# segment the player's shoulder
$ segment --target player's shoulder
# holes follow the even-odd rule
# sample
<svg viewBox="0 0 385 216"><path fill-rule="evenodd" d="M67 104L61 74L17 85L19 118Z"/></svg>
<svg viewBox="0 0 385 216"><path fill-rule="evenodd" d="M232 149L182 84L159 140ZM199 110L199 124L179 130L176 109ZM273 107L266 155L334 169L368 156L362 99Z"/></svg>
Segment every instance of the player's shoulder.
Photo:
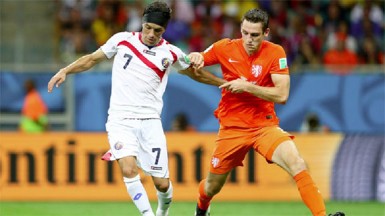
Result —
<svg viewBox="0 0 385 216"><path fill-rule="evenodd" d="M171 43L164 39L163 40L161 46L166 48L167 49L176 52L174 51L181 52L181 49L175 45Z"/></svg>
<svg viewBox="0 0 385 216"><path fill-rule="evenodd" d="M167 47L171 49L178 48L177 46L171 43L165 39L162 39L161 44L162 46Z"/></svg>
<svg viewBox="0 0 385 216"><path fill-rule="evenodd" d="M214 43L215 46L220 47L224 47L228 46L226 47L237 45L239 43L240 39L233 39L226 38L222 39Z"/></svg>
<svg viewBox="0 0 385 216"><path fill-rule="evenodd" d="M265 40L261 43L263 43L263 47L266 49L271 50L282 50L282 51L284 50L282 46L278 44L274 43L270 41Z"/></svg>
<svg viewBox="0 0 385 216"><path fill-rule="evenodd" d="M241 42L240 39L234 39L224 38L214 43L210 46L204 51L205 53L211 50L212 50L217 53L223 53L227 54L237 49L238 49L238 44Z"/></svg>
<svg viewBox="0 0 385 216"><path fill-rule="evenodd" d="M134 32L122 31L124 32L119 32L114 34L112 37L117 38L124 40L127 40L135 36L139 35L139 33L138 32Z"/></svg>

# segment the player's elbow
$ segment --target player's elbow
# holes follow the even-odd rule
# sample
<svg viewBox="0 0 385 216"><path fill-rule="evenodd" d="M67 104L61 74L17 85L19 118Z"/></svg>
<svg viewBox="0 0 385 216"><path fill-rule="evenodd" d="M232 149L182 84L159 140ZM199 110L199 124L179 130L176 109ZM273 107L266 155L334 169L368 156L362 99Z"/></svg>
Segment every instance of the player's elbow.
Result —
<svg viewBox="0 0 385 216"><path fill-rule="evenodd" d="M197 75L190 66L189 68L182 70L180 70L177 72L183 75L186 75L190 77L197 77Z"/></svg>
<svg viewBox="0 0 385 216"><path fill-rule="evenodd" d="M275 102L281 104L286 104L286 103L288 99L288 94L282 94L278 96Z"/></svg>

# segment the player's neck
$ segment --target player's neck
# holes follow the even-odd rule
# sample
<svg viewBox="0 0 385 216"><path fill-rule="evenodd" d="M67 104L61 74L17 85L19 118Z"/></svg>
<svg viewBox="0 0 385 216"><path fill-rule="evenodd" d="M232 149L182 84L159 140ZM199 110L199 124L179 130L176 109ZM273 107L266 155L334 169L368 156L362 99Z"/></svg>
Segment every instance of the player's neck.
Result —
<svg viewBox="0 0 385 216"><path fill-rule="evenodd" d="M247 49L247 48L244 47L245 51L248 56L250 56L254 55L259 52L261 45L259 45L256 49L252 51Z"/></svg>

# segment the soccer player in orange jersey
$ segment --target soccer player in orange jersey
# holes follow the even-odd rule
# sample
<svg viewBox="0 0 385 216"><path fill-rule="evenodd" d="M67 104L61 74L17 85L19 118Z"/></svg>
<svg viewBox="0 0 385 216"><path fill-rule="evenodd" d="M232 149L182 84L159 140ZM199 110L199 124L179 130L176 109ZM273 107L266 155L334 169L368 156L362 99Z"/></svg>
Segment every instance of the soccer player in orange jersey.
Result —
<svg viewBox="0 0 385 216"><path fill-rule="evenodd" d="M213 44L202 53L190 53L190 61L199 67L220 64L224 79L228 81L221 85L222 97L218 107L215 112L215 116L219 119L220 127L216 144L211 160L210 171L206 179L201 181L199 187L199 196L195 215L209 215L209 208L211 200L222 188L230 171L237 166L242 166L245 156L249 150L253 149L265 158L269 162L274 163L281 167L294 178L303 201L314 216L325 216L326 212L323 198L317 187L306 168L305 162L299 153L293 140L293 136L279 127L279 120L274 109L274 103L284 104L287 100L289 95L290 81L289 71L284 50L281 46L265 40L269 33L267 12L257 9L251 9L242 17L241 28L242 39L223 39ZM344 216L343 212L336 212L333 216Z"/></svg>

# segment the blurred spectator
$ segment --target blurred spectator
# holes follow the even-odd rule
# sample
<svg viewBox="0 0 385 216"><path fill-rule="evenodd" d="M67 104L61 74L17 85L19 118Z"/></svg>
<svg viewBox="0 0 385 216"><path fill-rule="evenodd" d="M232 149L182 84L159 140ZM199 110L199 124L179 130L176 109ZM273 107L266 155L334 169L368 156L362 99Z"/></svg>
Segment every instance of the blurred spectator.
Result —
<svg viewBox="0 0 385 216"><path fill-rule="evenodd" d="M190 0L186 0L182 1L178 0L171 0L171 4L173 16L175 19L181 21L185 23L192 23L195 19L194 9L193 5Z"/></svg>
<svg viewBox="0 0 385 216"><path fill-rule="evenodd" d="M340 21L335 32L330 32L328 35L326 43L327 47L327 49L335 49L337 45L338 37L342 35L346 35L345 41L346 45L346 48L351 51L356 53L358 48L357 42L355 38L349 34L348 28L349 28L348 24L344 21Z"/></svg>
<svg viewBox="0 0 385 216"><path fill-rule="evenodd" d="M294 68L303 65L319 65L321 62L320 58L315 51L313 47L308 39L304 39L300 42L299 46L297 55L296 55L292 65Z"/></svg>
<svg viewBox="0 0 385 216"><path fill-rule="evenodd" d="M192 3L189 1L185 1L171 0L171 3L170 3L173 14L168 24L167 29L163 36L165 39L174 44L180 48L184 51L189 52L190 49L188 40L191 36L192 29L191 24L195 19L194 9Z"/></svg>
<svg viewBox="0 0 385 216"><path fill-rule="evenodd" d="M90 51L95 49L95 45L93 37L90 30L92 20L94 19L93 4L93 0L62 0L58 2L59 13L58 14L58 42L60 50L60 59L66 62L71 61L79 55L90 52Z"/></svg>
<svg viewBox="0 0 385 216"><path fill-rule="evenodd" d="M350 16L350 20L352 23L356 23L363 19L363 18L368 17L370 21L379 26L383 25L384 17L384 9L382 8L378 5L372 0L366 0L361 2L357 2L351 11ZM383 1L379 1L379 4L383 6Z"/></svg>
<svg viewBox="0 0 385 216"><path fill-rule="evenodd" d="M209 0L205 1L201 1L196 5L195 10L195 18L193 26L202 31L196 36L199 36L198 41L202 44L200 44L204 49L208 47L215 41L222 38L223 28L223 17L222 2L218 0Z"/></svg>
<svg viewBox="0 0 385 216"><path fill-rule="evenodd" d="M258 8L259 6L258 2L257 1L243 0L229 0L225 1L221 1L223 13L224 14L229 17L231 17L238 21L242 19L244 13L245 14L249 9L254 8Z"/></svg>
<svg viewBox="0 0 385 216"><path fill-rule="evenodd" d="M199 51L203 50L207 48L206 46L203 28L204 28L203 25L195 21L191 27L191 35L189 39L188 40L189 46L189 50L192 52Z"/></svg>
<svg viewBox="0 0 385 216"><path fill-rule="evenodd" d="M189 121L187 115L184 113L178 113L175 117L173 121L172 120L171 131L180 131L178 132L185 131L195 131L195 128L189 124Z"/></svg>
<svg viewBox="0 0 385 216"><path fill-rule="evenodd" d="M223 27L222 32L222 38L237 38L241 37L240 28L239 30L240 21L242 18L243 14L247 12L250 8L257 8L259 7L257 2L255 1L243 0L230 0L222 2L223 17L222 18Z"/></svg>
<svg viewBox="0 0 385 216"><path fill-rule="evenodd" d="M135 0L127 4L126 10L127 14L127 19L126 30L132 32L137 32L141 30L142 26L142 16L141 11L144 11L144 8L143 1L137 0Z"/></svg>
<svg viewBox="0 0 385 216"><path fill-rule="evenodd" d="M172 17L167 26L167 30L164 34L163 36L166 40L170 42L170 43L177 44L178 41L182 41L190 35L190 24L181 20L179 20L174 17Z"/></svg>
<svg viewBox="0 0 385 216"><path fill-rule="evenodd" d="M321 8L322 19L321 24L322 26L325 30L327 34L337 32L341 21L346 23L348 19L347 16L347 11L341 5L340 1L336 0L332 0L327 4L323 5Z"/></svg>
<svg viewBox="0 0 385 216"><path fill-rule="evenodd" d="M325 54L324 53L323 61L331 72L337 74L346 74L351 72L354 67L358 64L358 59L356 54L346 48L346 39L347 35L342 33L338 33L336 36L337 40L336 47L331 49L327 50Z"/></svg>
<svg viewBox="0 0 385 216"><path fill-rule="evenodd" d="M361 42L364 38L369 37L374 38L377 45L383 47L384 39L384 26L385 28L384 19L384 9L381 10L381 8L371 0L366 0L362 4L358 3L355 5L350 14L350 21L351 33L357 40ZM359 46L363 46L360 43Z"/></svg>
<svg viewBox="0 0 385 216"><path fill-rule="evenodd" d="M385 62L385 58L384 54L381 49L376 45L376 41L371 37L367 37L363 39L361 50L359 50L359 55L360 63L363 64L372 64L370 65L377 64L384 64Z"/></svg>
<svg viewBox="0 0 385 216"><path fill-rule="evenodd" d="M125 29L127 18L127 14L124 7L123 3L119 0L101 0L97 8L97 15L95 19L92 24L92 31L98 46L103 45L112 35Z"/></svg>
<svg viewBox="0 0 385 216"><path fill-rule="evenodd" d="M288 35L284 35L287 34L285 28L277 21L273 19L269 21L269 25L270 31L268 38L268 40L274 43L279 44L283 47L288 57L290 63L291 61L292 63L292 59L296 57L294 57L293 47L289 39Z"/></svg>
<svg viewBox="0 0 385 216"><path fill-rule="evenodd" d="M26 96L25 97L22 109L22 116L20 124L20 130L24 132L33 133L39 133L47 130L48 126L47 114L48 110L45 103L38 92L35 87L35 82L32 80L27 80L25 83Z"/></svg>
<svg viewBox="0 0 385 216"><path fill-rule="evenodd" d="M324 125L322 125L319 118L317 114L313 113L311 113L306 116L305 120L302 125L300 130L302 131L300 132L328 132L330 131L328 127Z"/></svg>
<svg viewBox="0 0 385 216"><path fill-rule="evenodd" d="M196 20L202 21L207 20L213 20L217 21L221 18L223 13L222 8L221 2L218 0L206 0L204 1L198 1L198 3L195 7L195 12Z"/></svg>
<svg viewBox="0 0 385 216"><path fill-rule="evenodd" d="M210 46L213 42L223 38L240 38L239 18L245 11L251 8L262 8L270 13L270 32L268 40L274 43L280 43L286 51L289 64L296 66L310 65L322 63L323 55L331 50L336 50L337 42L337 36L341 32L345 34L345 47L349 50L360 55L360 63L371 62L377 62L370 60L364 60L368 57L364 52L369 46L365 38L372 38L379 56L385 52L384 41L384 9L380 7L381 1L377 0L356 1L352 0L325 0L321 1L299 0L284 1L280 0L263 1L235 0L222 1L218 0L195 1L189 0L165 0L172 6L173 14L164 38L188 52L203 50ZM59 0L60 4L60 11L58 12L60 43L62 58L72 60L80 54L89 53L101 44L114 33L122 30L137 31L141 30L141 13L144 2L152 2L149 0Z"/></svg>

